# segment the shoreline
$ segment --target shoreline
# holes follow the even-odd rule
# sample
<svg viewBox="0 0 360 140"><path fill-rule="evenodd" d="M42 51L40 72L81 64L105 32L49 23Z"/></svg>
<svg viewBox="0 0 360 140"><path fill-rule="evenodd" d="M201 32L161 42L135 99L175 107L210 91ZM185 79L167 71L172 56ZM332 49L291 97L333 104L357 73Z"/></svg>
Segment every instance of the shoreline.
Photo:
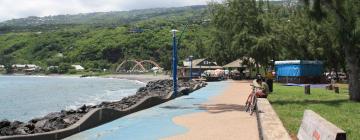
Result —
<svg viewBox="0 0 360 140"><path fill-rule="evenodd" d="M97 105L85 105L75 110L62 110L59 112L54 112L47 115L41 118L34 118L27 122L12 121L4 120L0 121L0 140L2 136L23 136L36 134L38 135L49 132L65 129L71 126L76 123L83 118L83 116L95 109L112 109L121 111L127 109L132 108L138 104L142 99L152 97L160 99L167 96L171 93L172 80L159 80L155 81L148 82L146 86L139 88L135 95L125 97L119 101L111 102L103 102ZM206 84L202 82L190 81L188 82L179 82L179 93L184 94L184 95L201 88L205 86Z"/></svg>
<svg viewBox="0 0 360 140"><path fill-rule="evenodd" d="M149 81L162 80L167 80L172 78L168 75L157 75L157 76L146 74L109 74L105 75L95 76L81 77L84 75L74 74L76 75L57 74L52 74L48 75L42 74L31 75L21 74L0 74L0 78L1 76L8 77L49 77L68 78L99 78L118 79L123 79L128 80L139 81L145 84L149 82Z"/></svg>
<svg viewBox="0 0 360 140"><path fill-rule="evenodd" d="M161 80L168 80L172 78L168 75L156 75L158 76L151 75L141 74L137 75L133 74L135 75L127 74L111 74L109 75L99 76L97 77L103 78L107 78L122 79L133 80L142 82L147 83L150 81Z"/></svg>

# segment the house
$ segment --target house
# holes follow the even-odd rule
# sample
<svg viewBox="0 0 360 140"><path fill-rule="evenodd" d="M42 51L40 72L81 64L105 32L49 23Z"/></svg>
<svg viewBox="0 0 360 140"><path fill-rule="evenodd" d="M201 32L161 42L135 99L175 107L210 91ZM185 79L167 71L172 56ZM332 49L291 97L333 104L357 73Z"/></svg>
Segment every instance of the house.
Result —
<svg viewBox="0 0 360 140"><path fill-rule="evenodd" d="M0 71L5 69L5 66L4 65L0 65Z"/></svg>
<svg viewBox="0 0 360 140"><path fill-rule="evenodd" d="M13 70L16 72L27 72L25 73L37 71L42 68L34 64L15 64L13 65L12 66Z"/></svg>
<svg viewBox="0 0 360 140"><path fill-rule="evenodd" d="M81 71L86 70L80 65L70 65L76 69L74 70Z"/></svg>
<svg viewBox="0 0 360 140"><path fill-rule="evenodd" d="M231 72L231 76L234 76L233 79L237 79L250 78L252 74L253 69L255 65L255 60L252 58L244 57L240 59L238 59L223 66L223 67Z"/></svg>
<svg viewBox="0 0 360 140"><path fill-rule="evenodd" d="M178 68L181 71L177 72L183 77L189 77L190 75L190 68L192 68L191 73L192 71L192 76L196 77L201 76L201 75L204 71L209 70L223 69L223 67L219 66L218 66L216 62L210 61L211 60L207 58L203 58L201 59L197 59L190 61L183 61L183 66Z"/></svg>

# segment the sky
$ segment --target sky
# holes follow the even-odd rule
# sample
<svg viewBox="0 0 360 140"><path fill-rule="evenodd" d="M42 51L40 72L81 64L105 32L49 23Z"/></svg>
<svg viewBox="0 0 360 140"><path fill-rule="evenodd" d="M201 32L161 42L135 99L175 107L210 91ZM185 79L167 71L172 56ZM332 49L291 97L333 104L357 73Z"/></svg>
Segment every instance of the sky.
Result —
<svg viewBox="0 0 360 140"><path fill-rule="evenodd" d="M72 14L85 13L96 12L119 11L124 11L136 9L156 8L165 7L177 7L193 5L204 5L210 0L0 0L0 21L10 20L11 19L22 18L30 16L44 16L66 14ZM215 0L220 1L222 0Z"/></svg>

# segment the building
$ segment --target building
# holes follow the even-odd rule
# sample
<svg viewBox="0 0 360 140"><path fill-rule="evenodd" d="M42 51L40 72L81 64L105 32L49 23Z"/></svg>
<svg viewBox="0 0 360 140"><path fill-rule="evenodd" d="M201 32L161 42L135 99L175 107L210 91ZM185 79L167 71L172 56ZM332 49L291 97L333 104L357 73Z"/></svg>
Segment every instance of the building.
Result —
<svg viewBox="0 0 360 140"><path fill-rule="evenodd" d="M250 78L252 76L252 72L255 66L255 60L252 58L244 57L240 59L238 59L223 66L226 69L230 71L230 77L234 79L239 79Z"/></svg>
<svg viewBox="0 0 360 140"><path fill-rule="evenodd" d="M5 68L5 66L4 65L0 65L0 71L4 70Z"/></svg>
<svg viewBox="0 0 360 140"><path fill-rule="evenodd" d="M290 60L286 61L275 61L276 78L278 82L285 83L299 83L303 84L308 83L320 83L322 82L324 78L323 73L324 70L322 61L318 61L298 60Z"/></svg>
<svg viewBox="0 0 360 140"><path fill-rule="evenodd" d="M20 72L31 73L37 71L41 69L42 68L34 64L15 64L13 65L12 66L12 70L13 68L14 72Z"/></svg>
<svg viewBox="0 0 360 140"><path fill-rule="evenodd" d="M75 68L76 71L81 71L86 70L80 65L70 65L74 68Z"/></svg>
<svg viewBox="0 0 360 140"><path fill-rule="evenodd" d="M201 76L201 75L204 71L209 70L223 69L223 67L217 65L217 63L209 60L208 58L204 58L202 59L197 59L190 61L183 61L183 66L181 67L179 67L179 71L178 74L182 77L190 77L190 66L192 69L192 76L197 77Z"/></svg>

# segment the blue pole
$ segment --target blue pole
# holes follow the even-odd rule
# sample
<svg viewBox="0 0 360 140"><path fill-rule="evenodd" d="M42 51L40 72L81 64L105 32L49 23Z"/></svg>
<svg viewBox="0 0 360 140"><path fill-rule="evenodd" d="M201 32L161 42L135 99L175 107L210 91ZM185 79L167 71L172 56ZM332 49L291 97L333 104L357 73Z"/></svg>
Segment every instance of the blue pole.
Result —
<svg viewBox="0 0 360 140"><path fill-rule="evenodd" d="M176 38L176 30L172 30L173 36L173 57L172 59L173 63L172 61L173 65L173 96L176 97L177 97L177 53Z"/></svg>

